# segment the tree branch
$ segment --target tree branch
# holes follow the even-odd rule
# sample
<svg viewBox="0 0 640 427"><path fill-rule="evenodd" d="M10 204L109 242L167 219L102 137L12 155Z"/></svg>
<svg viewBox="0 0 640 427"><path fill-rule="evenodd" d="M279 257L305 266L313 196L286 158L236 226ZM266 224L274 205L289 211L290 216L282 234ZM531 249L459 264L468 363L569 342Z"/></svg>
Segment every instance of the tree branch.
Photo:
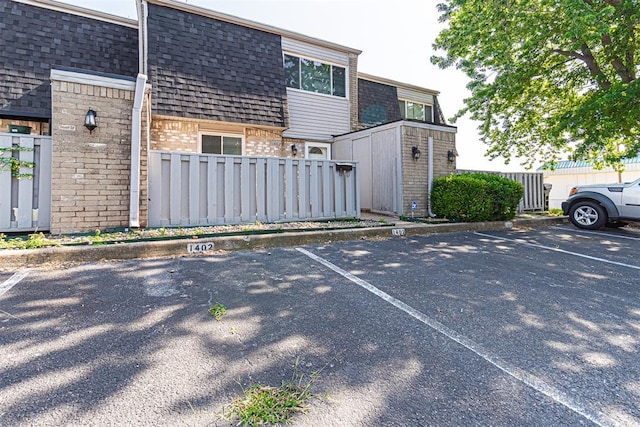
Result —
<svg viewBox="0 0 640 427"><path fill-rule="evenodd" d="M609 89L611 85L600 68L587 45L583 44L581 48L582 53L558 49L553 49L552 52L571 58L580 60L586 65L599 86L604 89Z"/></svg>
<svg viewBox="0 0 640 427"><path fill-rule="evenodd" d="M583 55L583 60L589 69L592 75L600 87L607 90L611 87L611 84L605 76L586 43L583 43L581 47L581 51Z"/></svg>

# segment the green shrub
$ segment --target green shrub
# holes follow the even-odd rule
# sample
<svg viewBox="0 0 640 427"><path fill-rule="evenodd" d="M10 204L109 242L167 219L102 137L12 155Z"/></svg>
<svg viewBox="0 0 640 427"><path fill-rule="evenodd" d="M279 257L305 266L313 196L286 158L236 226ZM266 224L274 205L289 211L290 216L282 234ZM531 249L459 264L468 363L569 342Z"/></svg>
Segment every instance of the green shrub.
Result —
<svg viewBox="0 0 640 427"><path fill-rule="evenodd" d="M525 191L521 183L497 175L474 173L470 174L453 175L434 179L431 196L432 210L436 215L460 221L472 222L514 219L517 212L517 207Z"/></svg>

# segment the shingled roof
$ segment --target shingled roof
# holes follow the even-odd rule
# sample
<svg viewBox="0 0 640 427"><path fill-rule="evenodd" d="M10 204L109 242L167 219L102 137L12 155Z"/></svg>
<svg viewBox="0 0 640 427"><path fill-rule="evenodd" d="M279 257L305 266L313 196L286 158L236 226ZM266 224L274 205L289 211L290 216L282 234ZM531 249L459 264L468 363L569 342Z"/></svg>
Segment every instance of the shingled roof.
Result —
<svg viewBox="0 0 640 427"><path fill-rule="evenodd" d="M20 116L46 119L51 117L50 70L57 66L68 67L135 77L138 71L138 33L135 24L126 25L72 13L5 0L0 0L0 112L4 116ZM113 21L119 21L115 16Z"/></svg>
<svg viewBox="0 0 640 427"><path fill-rule="evenodd" d="M398 101L397 87L364 79L358 79L358 110L359 124L365 127L369 127L381 124L400 120L401 116Z"/></svg>
<svg viewBox="0 0 640 427"><path fill-rule="evenodd" d="M148 37L148 68L153 89L152 108L155 114L271 126L285 127L286 92L282 59L281 39L278 35L172 8L149 4L147 27Z"/></svg>

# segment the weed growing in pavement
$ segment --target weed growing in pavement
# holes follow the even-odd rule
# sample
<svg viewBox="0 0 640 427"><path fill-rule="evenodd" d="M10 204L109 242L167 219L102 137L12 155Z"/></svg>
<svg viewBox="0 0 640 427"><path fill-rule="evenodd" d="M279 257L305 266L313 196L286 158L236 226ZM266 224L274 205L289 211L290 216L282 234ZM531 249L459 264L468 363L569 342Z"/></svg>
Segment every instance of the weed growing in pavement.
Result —
<svg viewBox="0 0 640 427"><path fill-rule="evenodd" d="M210 307L209 312L216 320L220 321L222 317L226 314L227 310L227 309L224 305L220 303L217 303Z"/></svg>
<svg viewBox="0 0 640 427"><path fill-rule="evenodd" d="M553 216L561 216L564 214L561 208L549 208L547 212L548 215Z"/></svg>
<svg viewBox="0 0 640 427"><path fill-rule="evenodd" d="M297 413L303 413L307 411L306 404L312 397L311 388L320 372L313 373L307 377L297 371L300 360L298 357L294 366L294 372L290 381L283 381L279 387L274 387L258 384L253 385L247 389L243 388L243 395L224 407L221 416L238 425L250 426L266 424L275 425L286 423Z"/></svg>

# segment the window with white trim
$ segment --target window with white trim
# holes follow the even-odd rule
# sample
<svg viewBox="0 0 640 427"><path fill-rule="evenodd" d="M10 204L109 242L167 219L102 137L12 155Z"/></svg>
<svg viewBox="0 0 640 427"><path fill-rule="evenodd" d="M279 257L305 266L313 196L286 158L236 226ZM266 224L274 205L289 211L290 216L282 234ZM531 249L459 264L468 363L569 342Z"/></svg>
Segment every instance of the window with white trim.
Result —
<svg viewBox="0 0 640 427"><path fill-rule="evenodd" d="M233 155L243 155L243 137L236 135L231 135L207 133L208 134L201 134L200 143L201 141L201 153L206 154Z"/></svg>
<svg viewBox="0 0 640 427"><path fill-rule="evenodd" d="M305 158L309 159L318 160L331 160L331 144L327 143L307 142L305 144Z"/></svg>
<svg viewBox="0 0 640 427"><path fill-rule="evenodd" d="M433 122L433 106L428 104L424 104L406 100L399 100L399 104L401 116L404 119L410 119L424 121L429 122Z"/></svg>
<svg viewBox="0 0 640 427"><path fill-rule="evenodd" d="M300 57L288 54L284 54L284 64L286 83L287 87L312 92L342 97L346 97L346 68L310 59Z"/></svg>

